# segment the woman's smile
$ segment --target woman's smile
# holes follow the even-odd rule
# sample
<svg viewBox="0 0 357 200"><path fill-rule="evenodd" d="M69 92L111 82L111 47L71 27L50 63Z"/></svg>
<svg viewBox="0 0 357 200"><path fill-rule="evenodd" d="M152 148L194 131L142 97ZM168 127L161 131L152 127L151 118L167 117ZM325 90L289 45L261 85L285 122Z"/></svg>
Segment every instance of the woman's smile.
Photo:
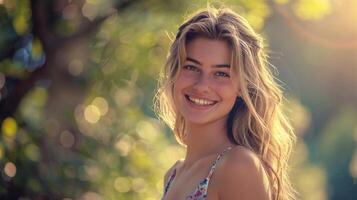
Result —
<svg viewBox="0 0 357 200"><path fill-rule="evenodd" d="M207 108L212 108L214 106L218 103L218 101L214 101L203 98L199 98L187 95L185 95L185 97L189 105L195 109L204 110L209 109Z"/></svg>

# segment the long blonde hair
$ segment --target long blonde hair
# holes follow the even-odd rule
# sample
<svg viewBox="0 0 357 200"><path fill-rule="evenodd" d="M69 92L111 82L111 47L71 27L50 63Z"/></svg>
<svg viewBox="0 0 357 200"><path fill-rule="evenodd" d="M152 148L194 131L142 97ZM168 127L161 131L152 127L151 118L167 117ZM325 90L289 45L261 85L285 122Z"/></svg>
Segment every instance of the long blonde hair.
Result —
<svg viewBox="0 0 357 200"><path fill-rule="evenodd" d="M204 37L217 40L226 40L230 45L232 56L231 65L234 71L238 76L239 85L241 89L241 97L237 98L234 106L230 112L227 122L227 136L231 142L245 147L256 153L261 160L268 176L273 199L284 200L295 199L295 192L289 181L288 174L288 161L295 138L293 131L289 123L282 110L283 93L279 85L275 82L274 77L269 68L266 54L263 50L263 39L257 34L253 30L245 19L228 9L222 9L209 8L198 12L181 25L171 46L165 68L159 81L159 88L155 97L155 108L159 116L173 131L176 139L181 145L186 146L185 135L185 123L183 118L177 110L173 102L173 94L172 90L182 62L186 59L185 45L189 42L197 37Z"/></svg>

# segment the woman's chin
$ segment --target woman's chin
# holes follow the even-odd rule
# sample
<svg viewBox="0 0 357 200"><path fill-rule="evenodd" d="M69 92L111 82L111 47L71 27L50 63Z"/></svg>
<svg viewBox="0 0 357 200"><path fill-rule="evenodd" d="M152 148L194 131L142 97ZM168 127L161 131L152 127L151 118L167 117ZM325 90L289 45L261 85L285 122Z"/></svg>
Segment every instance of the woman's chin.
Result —
<svg viewBox="0 0 357 200"><path fill-rule="evenodd" d="M196 116L190 115L191 116L187 117L184 116L186 124L187 125L191 124L192 125L205 125L219 121L219 119L222 119L220 118L211 118L206 115L199 115L201 116L195 115Z"/></svg>

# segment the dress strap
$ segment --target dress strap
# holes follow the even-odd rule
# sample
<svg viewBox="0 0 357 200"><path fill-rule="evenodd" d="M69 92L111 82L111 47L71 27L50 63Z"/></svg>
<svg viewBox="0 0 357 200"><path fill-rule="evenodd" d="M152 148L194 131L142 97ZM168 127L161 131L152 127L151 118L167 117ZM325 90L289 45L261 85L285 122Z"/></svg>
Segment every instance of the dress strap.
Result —
<svg viewBox="0 0 357 200"><path fill-rule="evenodd" d="M201 190L205 193L203 194L207 194L207 189L210 179L214 172L217 164L218 162L223 156L226 152L232 149L231 145L222 152L218 155L216 159L211 166L210 171L207 177L203 180L195 191L196 193L196 190L201 188ZM161 200L163 200L172 182L176 175L176 166L175 166L173 171L169 179L166 184L163 196L162 196Z"/></svg>
<svg viewBox="0 0 357 200"><path fill-rule="evenodd" d="M228 147L222 152L218 155L216 159L212 165L210 169L210 171L207 177L208 181L209 181L214 172L216 168L216 166L218 162L223 156L225 153L232 149L232 147L230 146Z"/></svg>
<svg viewBox="0 0 357 200"><path fill-rule="evenodd" d="M166 194L169 188L172 181L176 175L176 168L175 166L174 170L171 175L169 179L166 184L164 191L164 196Z"/></svg>

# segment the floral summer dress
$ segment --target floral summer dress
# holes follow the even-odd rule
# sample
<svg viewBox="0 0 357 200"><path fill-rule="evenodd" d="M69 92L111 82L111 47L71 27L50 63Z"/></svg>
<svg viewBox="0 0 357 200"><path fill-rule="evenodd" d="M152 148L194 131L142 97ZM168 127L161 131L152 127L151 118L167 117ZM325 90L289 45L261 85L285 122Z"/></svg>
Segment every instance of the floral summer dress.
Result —
<svg viewBox="0 0 357 200"><path fill-rule="evenodd" d="M223 152L218 155L216 159L213 163L210 169L210 171L207 177L203 179L200 183L191 194L186 197L185 200L205 200L207 197L207 191L210 180L213 173L215 169L218 162L224 154L232 148L233 147L227 147ZM175 168L167 183L165 187L163 196L162 196L161 200L164 200L164 198L169 188L171 183L175 177L176 175L176 168Z"/></svg>

